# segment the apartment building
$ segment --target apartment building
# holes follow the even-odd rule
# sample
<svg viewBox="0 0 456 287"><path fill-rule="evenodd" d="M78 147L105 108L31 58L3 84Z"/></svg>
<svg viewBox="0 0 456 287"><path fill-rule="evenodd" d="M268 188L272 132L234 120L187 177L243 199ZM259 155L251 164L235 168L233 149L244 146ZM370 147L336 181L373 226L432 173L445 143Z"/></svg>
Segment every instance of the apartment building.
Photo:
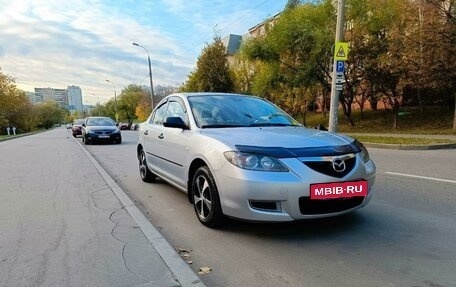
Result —
<svg viewBox="0 0 456 287"><path fill-rule="evenodd" d="M35 104L44 102L50 100L57 102L61 106L67 109L72 112L78 111L82 112L84 108L83 105L82 92L80 87L72 85L66 89L46 88L35 88L33 93L29 94L30 101Z"/></svg>
<svg viewBox="0 0 456 287"><path fill-rule="evenodd" d="M82 96L82 92L79 86L77 86L71 85L73 86L68 86L67 92L68 96L68 109L72 112L77 111L82 112L84 109Z"/></svg>
<svg viewBox="0 0 456 287"><path fill-rule="evenodd" d="M226 57L228 61L229 65L233 65L235 60L234 56L239 49L241 45L242 41L244 41L249 38L257 38L265 35L266 31L272 27L276 22L279 18L282 12L280 12L260 23L250 28L249 28L248 32L243 35L230 34L221 39L226 49Z"/></svg>

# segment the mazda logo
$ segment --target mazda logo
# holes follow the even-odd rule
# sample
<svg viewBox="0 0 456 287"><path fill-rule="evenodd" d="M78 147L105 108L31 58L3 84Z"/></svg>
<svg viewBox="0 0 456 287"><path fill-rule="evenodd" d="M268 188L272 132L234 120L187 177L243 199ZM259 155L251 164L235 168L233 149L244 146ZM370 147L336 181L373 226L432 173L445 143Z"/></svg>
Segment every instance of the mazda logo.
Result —
<svg viewBox="0 0 456 287"><path fill-rule="evenodd" d="M335 171L340 173L345 171L346 167L345 161L339 158L337 158L332 161L332 166L334 170Z"/></svg>

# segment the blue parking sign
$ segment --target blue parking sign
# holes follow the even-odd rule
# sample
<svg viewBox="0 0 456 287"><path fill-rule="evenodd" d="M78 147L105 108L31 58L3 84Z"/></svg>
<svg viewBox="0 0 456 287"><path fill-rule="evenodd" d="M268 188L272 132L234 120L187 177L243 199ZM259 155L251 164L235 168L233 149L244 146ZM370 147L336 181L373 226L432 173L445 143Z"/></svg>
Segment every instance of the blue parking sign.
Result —
<svg viewBox="0 0 456 287"><path fill-rule="evenodd" d="M345 69L345 62L343 61L337 61L336 64L336 72L340 72L343 73Z"/></svg>

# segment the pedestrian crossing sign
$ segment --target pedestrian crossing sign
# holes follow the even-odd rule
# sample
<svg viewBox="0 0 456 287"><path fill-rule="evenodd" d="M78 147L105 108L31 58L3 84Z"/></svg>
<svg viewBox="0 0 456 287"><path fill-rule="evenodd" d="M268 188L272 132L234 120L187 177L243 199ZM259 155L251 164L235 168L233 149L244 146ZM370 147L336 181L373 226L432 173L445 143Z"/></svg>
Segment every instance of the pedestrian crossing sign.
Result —
<svg viewBox="0 0 456 287"><path fill-rule="evenodd" d="M348 57L348 43L346 42L336 42L335 47L334 54L334 58L335 60L339 60L346 61Z"/></svg>

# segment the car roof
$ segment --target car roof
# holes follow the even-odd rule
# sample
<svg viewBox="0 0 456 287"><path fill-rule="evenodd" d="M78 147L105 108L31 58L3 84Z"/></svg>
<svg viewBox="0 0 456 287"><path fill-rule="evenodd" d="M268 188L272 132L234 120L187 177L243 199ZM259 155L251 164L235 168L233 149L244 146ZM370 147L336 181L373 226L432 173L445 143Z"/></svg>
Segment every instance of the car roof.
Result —
<svg viewBox="0 0 456 287"><path fill-rule="evenodd" d="M179 95L183 97L200 96L250 96L252 95L248 95L229 93L211 92L195 92L193 93L177 93L169 95L169 96L173 96Z"/></svg>
<svg viewBox="0 0 456 287"><path fill-rule="evenodd" d="M101 116L91 116L86 118L87 119L97 119L95 118L104 119L111 119L112 121L112 118L111 117Z"/></svg>
<svg viewBox="0 0 456 287"><path fill-rule="evenodd" d="M244 94L232 93L211 92L190 92L188 93L177 93L171 94L166 97L167 98L174 96L179 96L185 98L186 98L194 96L238 96L249 97L260 98L257 96Z"/></svg>

